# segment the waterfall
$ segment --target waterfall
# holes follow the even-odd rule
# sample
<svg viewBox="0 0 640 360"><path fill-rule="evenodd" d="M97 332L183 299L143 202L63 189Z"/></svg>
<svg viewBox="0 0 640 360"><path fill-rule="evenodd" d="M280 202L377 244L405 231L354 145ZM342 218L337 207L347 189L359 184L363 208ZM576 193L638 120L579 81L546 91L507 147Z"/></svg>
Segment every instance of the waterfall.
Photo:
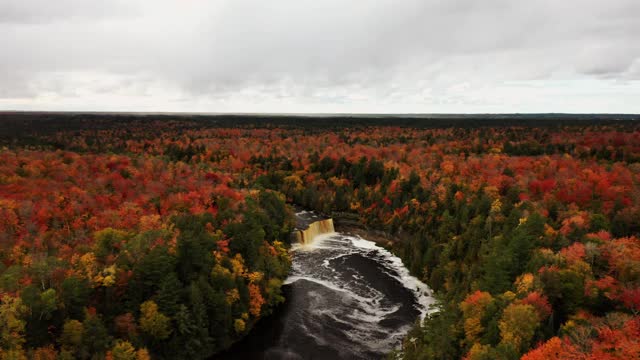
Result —
<svg viewBox="0 0 640 360"><path fill-rule="evenodd" d="M431 311L434 300L428 287L410 274L400 259L387 250L363 238L335 232L333 221L325 215L298 209L295 228L291 233L291 271L282 288L287 300L275 317L261 320L267 323L254 330L223 359L228 360L243 358L350 359L386 359L388 353L402 344L402 340L418 318L422 319Z"/></svg>
<svg viewBox="0 0 640 360"><path fill-rule="evenodd" d="M309 224L307 228L301 230L299 229L294 232L294 236L296 241L302 244L307 244L311 243L314 238L319 235L335 232L332 218L315 221Z"/></svg>

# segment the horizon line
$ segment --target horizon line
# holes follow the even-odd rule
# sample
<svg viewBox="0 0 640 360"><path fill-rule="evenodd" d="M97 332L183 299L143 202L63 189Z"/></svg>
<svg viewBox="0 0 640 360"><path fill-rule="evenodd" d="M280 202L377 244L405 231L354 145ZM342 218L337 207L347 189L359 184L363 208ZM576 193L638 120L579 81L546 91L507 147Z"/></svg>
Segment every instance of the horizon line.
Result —
<svg viewBox="0 0 640 360"><path fill-rule="evenodd" d="M590 115L609 116L640 116L640 113L609 113L601 112L591 113L587 112L583 113L567 112L464 112L457 113L453 112L440 112L426 113L418 112L396 113L374 113L356 112L352 113L330 112L221 112L200 112L178 111L112 111L90 110L0 110L0 114L19 113L46 114L77 114L106 115L164 115L187 116L281 116L285 117L289 116L330 117L348 116L363 117L381 116L410 117L443 116L496 116L513 115L520 116L543 115L570 116Z"/></svg>

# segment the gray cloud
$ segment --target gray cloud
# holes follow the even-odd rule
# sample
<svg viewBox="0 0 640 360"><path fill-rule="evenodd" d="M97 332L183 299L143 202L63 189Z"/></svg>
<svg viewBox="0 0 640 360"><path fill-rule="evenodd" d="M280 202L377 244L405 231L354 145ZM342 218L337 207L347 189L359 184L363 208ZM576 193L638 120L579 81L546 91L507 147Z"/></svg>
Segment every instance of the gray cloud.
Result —
<svg viewBox="0 0 640 360"><path fill-rule="evenodd" d="M71 0L57 0L53 1L45 0L38 0L18 1L10 0L0 3L0 23L23 24L46 23L71 20L83 22L97 20L111 17L126 16L134 15L132 6L127 5L128 2L121 0L97 1Z"/></svg>
<svg viewBox="0 0 640 360"><path fill-rule="evenodd" d="M572 109L588 103L606 87L631 80L631 87L620 88L623 94L600 105L603 111L640 111L636 105L620 105L620 99L637 95L639 75L640 43L636 40L640 30L640 3L634 0L584 0L517 2L508 0L478 1L467 0L389 1L290 0L270 2L242 0L208 2L197 0L117 1L89 2L77 0L47 1L5 0L0 6L0 46L5 54L0 59L0 99L22 99L20 103L5 100L0 106L42 107L44 94L72 108L90 98L98 108L112 108L121 96L138 97L143 103L165 109L169 100L173 110L188 110L191 106L216 112L219 107L239 111L261 108L256 102L280 112L292 108L323 112L340 104L361 111L383 104L407 107L405 111L500 109L514 111L544 106L538 99L548 99L550 111L562 111L563 104L551 96L557 92L574 94L576 86L591 85L589 93L573 98ZM511 93L520 94L523 101L503 93L507 83Z"/></svg>

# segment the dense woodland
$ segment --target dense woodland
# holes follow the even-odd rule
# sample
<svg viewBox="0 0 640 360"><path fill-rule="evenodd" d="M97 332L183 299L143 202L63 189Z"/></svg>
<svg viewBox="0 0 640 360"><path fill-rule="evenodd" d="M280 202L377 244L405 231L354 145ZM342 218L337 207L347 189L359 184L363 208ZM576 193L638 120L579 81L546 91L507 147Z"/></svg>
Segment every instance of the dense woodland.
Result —
<svg viewBox="0 0 640 360"><path fill-rule="evenodd" d="M98 138L57 134L71 146L86 147L81 151L50 150L20 146L0 151L0 359L90 359L205 358L225 348L250 330L253 324L283 300L280 289L290 265L287 249L293 218L282 194L238 185L241 175L228 165L188 161L181 140L167 142L162 155L148 153L141 142L140 148L116 153L105 149L123 142L134 145L125 135L121 139L117 132L99 133Z"/></svg>
<svg viewBox="0 0 640 360"><path fill-rule="evenodd" d="M543 122L537 127L535 119L499 120L500 124L461 120L447 128L447 121L403 120L398 127L368 119L344 127L317 120L270 122L263 119L242 122L144 117L128 121L103 118L92 128L80 114L59 121L60 127L37 126L48 119L9 119L3 133L14 123L16 132L1 138L0 166L0 359L106 358L117 359L172 358L202 358L229 346L283 300L279 289L291 263L286 252L293 218L287 202L357 222L363 227L384 231L396 240L390 246L412 272L436 292L440 306L409 333L398 355L408 359L627 359L640 357L640 124L630 121Z"/></svg>

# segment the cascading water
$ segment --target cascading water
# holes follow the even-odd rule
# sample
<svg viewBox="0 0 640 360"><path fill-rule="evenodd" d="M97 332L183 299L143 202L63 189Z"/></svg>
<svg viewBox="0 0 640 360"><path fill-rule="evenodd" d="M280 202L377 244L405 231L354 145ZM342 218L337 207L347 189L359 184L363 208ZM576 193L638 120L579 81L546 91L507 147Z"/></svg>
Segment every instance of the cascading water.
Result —
<svg viewBox="0 0 640 360"><path fill-rule="evenodd" d="M299 230L295 230L294 234L296 242L302 244L308 244L312 242L314 238L320 235L331 233L335 232L333 223L333 219L321 219L310 223L306 229Z"/></svg>
<svg viewBox="0 0 640 360"><path fill-rule="evenodd" d="M292 236L299 241L292 246L292 271L283 288L287 300L283 308L270 319L258 325L245 340L233 347L224 358L235 359L379 359L398 346L401 340L417 319L425 316L434 300L428 287L410 274L399 258L372 242L358 237L334 232L332 220L321 218L311 212L298 212L298 232Z"/></svg>

